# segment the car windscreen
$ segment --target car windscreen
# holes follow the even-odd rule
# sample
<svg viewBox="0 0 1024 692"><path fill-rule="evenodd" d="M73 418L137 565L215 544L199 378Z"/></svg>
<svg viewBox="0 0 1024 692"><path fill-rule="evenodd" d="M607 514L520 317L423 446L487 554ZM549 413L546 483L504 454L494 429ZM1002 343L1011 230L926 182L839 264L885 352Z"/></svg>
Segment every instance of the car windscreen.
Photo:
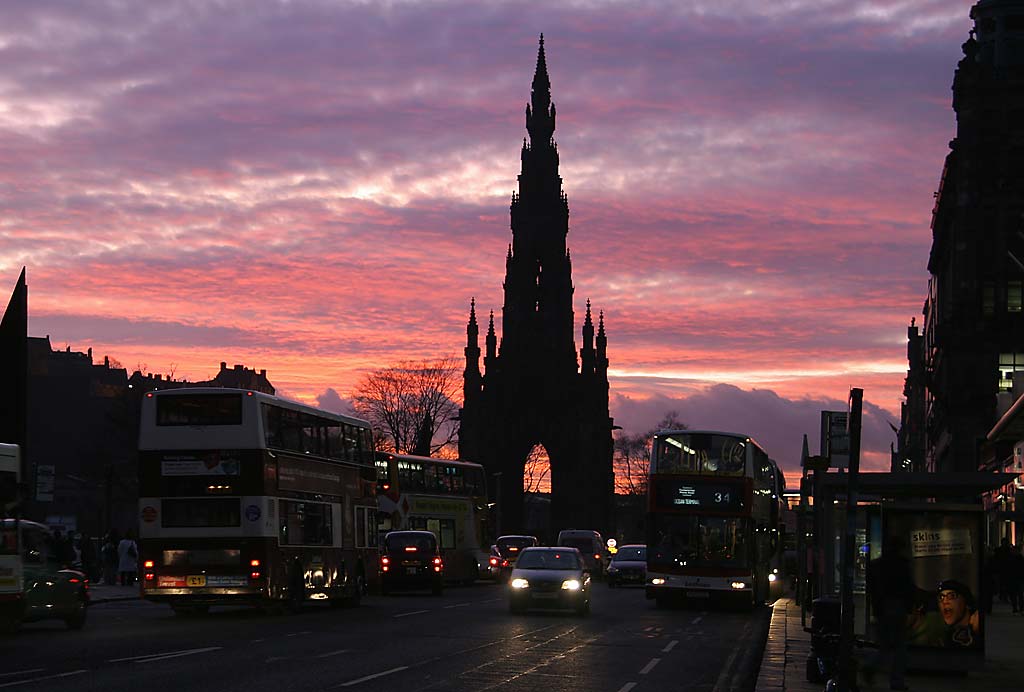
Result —
<svg viewBox="0 0 1024 692"><path fill-rule="evenodd" d="M390 552L428 553L433 554L436 550L435 546L436 544L432 536L424 534L391 534L386 537L385 549Z"/></svg>
<svg viewBox="0 0 1024 692"><path fill-rule="evenodd" d="M518 569L533 569L568 570L581 568L576 553L564 551L535 551L527 550L521 554L516 564Z"/></svg>
<svg viewBox="0 0 1024 692"><path fill-rule="evenodd" d="M532 537L525 536L521 537L500 537L496 544L499 551L505 558L511 555L517 555L522 549L536 545L536 540Z"/></svg>
<svg viewBox="0 0 1024 692"><path fill-rule="evenodd" d="M646 549L643 547L625 547L619 549L617 553L612 557L613 561L646 561Z"/></svg>

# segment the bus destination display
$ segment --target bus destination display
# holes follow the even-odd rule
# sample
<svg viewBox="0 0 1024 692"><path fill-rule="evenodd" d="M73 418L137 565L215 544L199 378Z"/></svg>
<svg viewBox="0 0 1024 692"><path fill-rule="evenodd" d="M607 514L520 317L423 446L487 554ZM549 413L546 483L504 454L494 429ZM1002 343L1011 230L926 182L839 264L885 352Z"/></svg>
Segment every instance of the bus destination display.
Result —
<svg viewBox="0 0 1024 692"><path fill-rule="evenodd" d="M721 511L741 511L744 507L745 492L742 485L695 482L689 480L657 479L655 489L655 500L658 507L665 509L701 509Z"/></svg>

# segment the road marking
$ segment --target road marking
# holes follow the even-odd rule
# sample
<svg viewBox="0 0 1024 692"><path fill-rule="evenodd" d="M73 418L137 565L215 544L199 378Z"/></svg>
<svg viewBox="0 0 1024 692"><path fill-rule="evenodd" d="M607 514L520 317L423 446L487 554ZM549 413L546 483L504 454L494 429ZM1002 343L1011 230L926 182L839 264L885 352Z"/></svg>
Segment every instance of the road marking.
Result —
<svg viewBox="0 0 1024 692"><path fill-rule="evenodd" d="M264 641L264 639L255 639L250 641L252 642L250 643L256 643Z"/></svg>
<svg viewBox="0 0 1024 692"><path fill-rule="evenodd" d="M414 615L426 613L431 612L428 610L419 610L417 611L413 611L394 615L393 618L399 618Z"/></svg>
<svg viewBox="0 0 1024 692"><path fill-rule="evenodd" d="M363 682L382 677L407 669L407 666L401 666L385 671L367 676L341 684L340 687L352 686Z"/></svg>
<svg viewBox="0 0 1024 692"><path fill-rule="evenodd" d="M702 617L701 616L697 616L691 623L691 624L695 625L699 623L702 619Z"/></svg>
<svg viewBox="0 0 1024 692"><path fill-rule="evenodd" d="M623 685L617 692L628 692L634 688L638 684L634 682L628 682Z"/></svg>
<svg viewBox="0 0 1024 692"><path fill-rule="evenodd" d="M346 649L338 650L321 654L316 656L316 658L325 658L334 656L350 652L352 650Z"/></svg>
<svg viewBox="0 0 1024 692"><path fill-rule="evenodd" d="M639 672L639 674L644 675L648 674L660 661L660 658L652 658Z"/></svg>
<svg viewBox="0 0 1024 692"><path fill-rule="evenodd" d="M672 640L661 650L665 653L670 652L679 642L678 640Z"/></svg>
<svg viewBox="0 0 1024 692"><path fill-rule="evenodd" d="M655 628L652 626L647 626L649 627L645 627L643 631L648 632L653 630Z"/></svg>
<svg viewBox="0 0 1024 692"><path fill-rule="evenodd" d="M208 652L222 649L222 647L205 647L205 648L150 654L141 656L129 657L108 660L108 662L135 662L144 663L168 659Z"/></svg>
<svg viewBox="0 0 1024 692"><path fill-rule="evenodd" d="M449 609L468 606L472 604L469 602L465 602L467 603L462 603L451 605L444 606L445 609Z"/></svg>
<svg viewBox="0 0 1024 692"><path fill-rule="evenodd" d="M43 668L39 668L37 669L29 669L20 671L4 673L0 673L0 677L12 677L20 675L24 675L32 673L43 672L47 669Z"/></svg>
<svg viewBox="0 0 1024 692"><path fill-rule="evenodd" d="M9 682L0 684L0 688L11 687L46 680L68 677L89 672L88 670L84 669L46 676L19 681Z"/></svg>
<svg viewBox="0 0 1024 692"><path fill-rule="evenodd" d="M309 631L301 631L303 632L292 633L285 635L289 637L301 636L311 634L311 632Z"/></svg>

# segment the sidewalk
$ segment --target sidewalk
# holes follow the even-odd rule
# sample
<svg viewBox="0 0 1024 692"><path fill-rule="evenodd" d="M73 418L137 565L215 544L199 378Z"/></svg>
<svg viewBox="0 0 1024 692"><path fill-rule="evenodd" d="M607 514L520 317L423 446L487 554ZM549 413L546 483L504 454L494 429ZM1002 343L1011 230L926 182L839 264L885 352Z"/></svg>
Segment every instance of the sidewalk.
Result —
<svg viewBox="0 0 1024 692"><path fill-rule="evenodd" d="M986 620L986 657L984 669L966 675L907 673L907 685L915 692L963 692L967 690L983 690L987 692L1019 692L1024 689L1024 616L1013 614L1007 604L996 603L993 612ZM805 632L801 625L800 609L792 598L782 598L775 604L755 692L823 692L825 684L806 682L805 671L806 660L810 650L810 634ZM887 690L889 686L883 673L875 683L873 690Z"/></svg>
<svg viewBox="0 0 1024 692"><path fill-rule="evenodd" d="M90 598L90 605L94 605L114 601L140 599L139 583L130 586L110 585L103 584L102 582L89 582L88 587Z"/></svg>

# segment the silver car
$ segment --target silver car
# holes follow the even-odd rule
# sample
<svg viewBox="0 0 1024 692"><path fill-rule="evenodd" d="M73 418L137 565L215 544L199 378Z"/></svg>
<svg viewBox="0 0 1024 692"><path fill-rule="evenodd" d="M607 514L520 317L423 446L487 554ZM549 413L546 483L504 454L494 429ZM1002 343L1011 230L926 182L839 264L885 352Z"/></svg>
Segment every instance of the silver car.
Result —
<svg viewBox="0 0 1024 692"><path fill-rule="evenodd" d="M519 613L531 608L554 608L571 609L584 616L590 613L591 578L578 549L570 547L527 547L520 553L508 583L510 612Z"/></svg>

